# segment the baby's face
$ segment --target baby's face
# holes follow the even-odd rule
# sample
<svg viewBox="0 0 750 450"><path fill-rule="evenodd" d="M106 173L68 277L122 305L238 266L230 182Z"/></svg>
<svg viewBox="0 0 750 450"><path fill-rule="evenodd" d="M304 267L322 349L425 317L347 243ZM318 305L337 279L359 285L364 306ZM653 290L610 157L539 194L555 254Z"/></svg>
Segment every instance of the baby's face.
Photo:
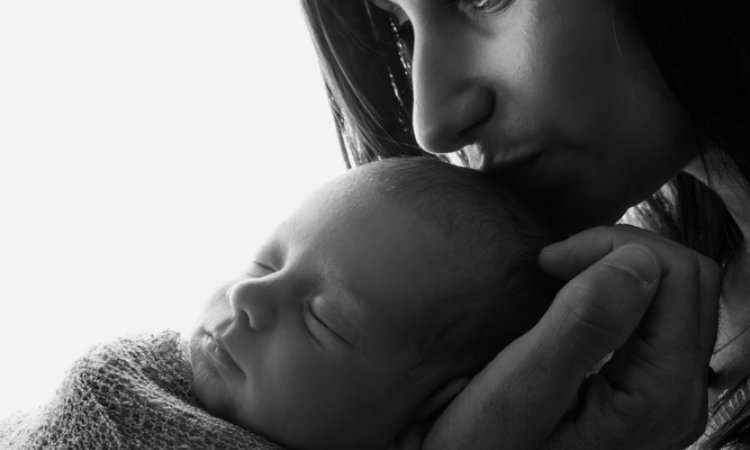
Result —
<svg viewBox="0 0 750 450"><path fill-rule="evenodd" d="M196 396L213 413L295 449L385 449L402 425L415 413L424 396L407 375L417 361L417 346L413 335L430 300L456 291L450 282L450 261L443 250L443 237L437 229L408 210L368 192L356 177L348 176L321 189L284 223L261 249L247 273L224 286L211 298L190 343Z"/></svg>

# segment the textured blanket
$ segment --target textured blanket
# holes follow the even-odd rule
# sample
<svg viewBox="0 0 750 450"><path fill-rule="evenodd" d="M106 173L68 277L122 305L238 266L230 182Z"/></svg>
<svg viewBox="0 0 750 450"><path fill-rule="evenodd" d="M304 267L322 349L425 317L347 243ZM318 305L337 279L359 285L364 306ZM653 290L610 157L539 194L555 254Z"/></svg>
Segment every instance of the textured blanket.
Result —
<svg viewBox="0 0 750 450"><path fill-rule="evenodd" d="M211 415L200 407L190 392L192 373L186 354L186 348L178 333L168 331L160 334L120 340L113 343L96 347L74 365L50 402L39 409L36 413L13 416L0 422L0 448L5 449L223 449L277 450L281 447L230 423Z"/></svg>

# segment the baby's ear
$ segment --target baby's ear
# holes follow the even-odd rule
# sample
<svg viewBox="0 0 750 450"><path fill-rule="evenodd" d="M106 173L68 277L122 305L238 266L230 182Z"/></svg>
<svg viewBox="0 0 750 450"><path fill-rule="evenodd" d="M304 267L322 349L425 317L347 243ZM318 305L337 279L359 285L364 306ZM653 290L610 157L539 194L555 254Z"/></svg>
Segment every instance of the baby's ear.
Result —
<svg viewBox="0 0 750 450"><path fill-rule="evenodd" d="M453 399L457 395L464 389L471 379L467 377L457 377L446 382L428 397L417 410L414 419L420 421L429 419L437 415L443 411Z"/></svg>
<svg viewBox="0 0 750 450"><path fill-rule="evenodd" d="M389 450L420 450L425 437L436 418L465 387L469 382L471 378L463 377L461 378L455 378L445 383L428 397L417 410L413 418L403 429L389 448Z"/></svg>

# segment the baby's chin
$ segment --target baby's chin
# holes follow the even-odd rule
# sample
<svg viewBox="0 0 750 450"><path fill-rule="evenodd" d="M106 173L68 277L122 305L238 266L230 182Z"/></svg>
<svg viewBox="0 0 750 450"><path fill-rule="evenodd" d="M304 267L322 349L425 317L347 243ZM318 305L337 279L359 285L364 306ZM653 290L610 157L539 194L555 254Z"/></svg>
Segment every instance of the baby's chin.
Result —
<svg viewBox="0 0 750 450"><path fill-rule="evenodd" d="M223 380L218 375L214 366L208 361L207 361L200 348L200 342L195 333L190 341L189 348L190 361L193 377L191 391L201 406L213 415L230 421L231 413L231 397L228 389Z"/></svg>

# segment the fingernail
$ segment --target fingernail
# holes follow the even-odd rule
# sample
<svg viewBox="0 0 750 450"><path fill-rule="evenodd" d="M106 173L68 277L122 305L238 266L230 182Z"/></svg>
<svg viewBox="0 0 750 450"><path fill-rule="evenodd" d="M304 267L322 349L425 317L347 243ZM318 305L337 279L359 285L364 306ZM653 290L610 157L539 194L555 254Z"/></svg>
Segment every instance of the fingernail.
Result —
<svg viewBox="0 0 750 450"><path fill-rule="evenodd" d="M643 287L648 287L660 277L660 267L657 259L650 249L640 245L634 244L627 244L616 249L603 260L603 264L623 270L633 275Z"/></svg>

